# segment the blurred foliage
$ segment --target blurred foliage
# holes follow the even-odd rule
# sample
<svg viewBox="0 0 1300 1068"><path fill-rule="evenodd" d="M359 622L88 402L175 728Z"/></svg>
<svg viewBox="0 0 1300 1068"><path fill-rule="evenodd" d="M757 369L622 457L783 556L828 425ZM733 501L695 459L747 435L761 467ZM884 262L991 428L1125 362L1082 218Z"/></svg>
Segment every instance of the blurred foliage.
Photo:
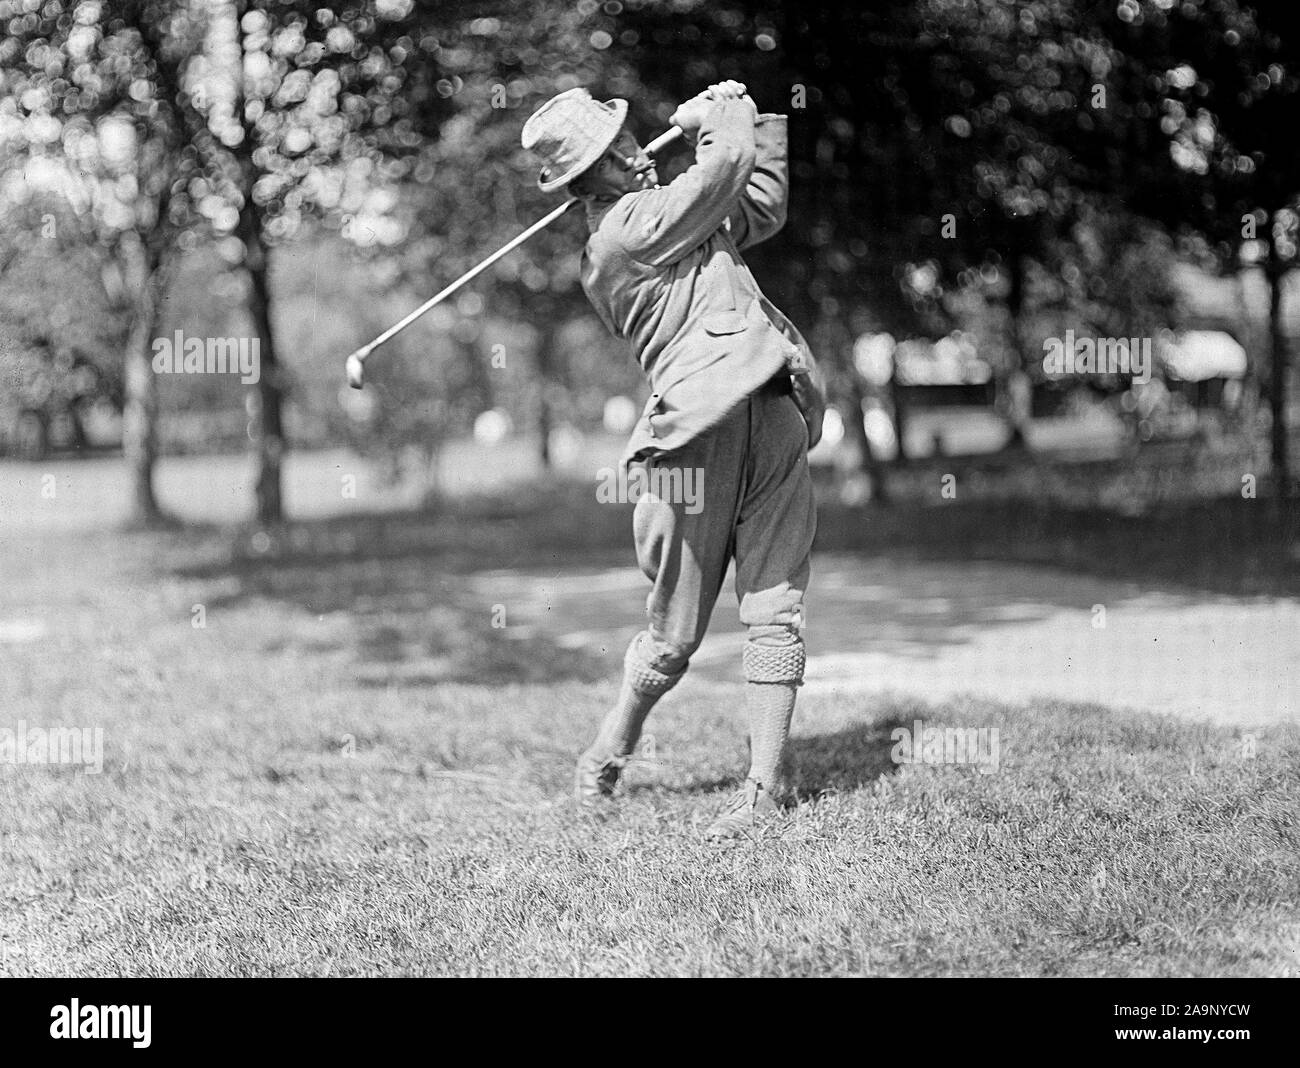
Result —
<svg viewBox="0 0 1300 1068"><path fill-rule="evenodd" d="M341 392L341 358L558 203L535 189L536 162L518 146L522 123L548 96L576 85L631 101L631 124L644 143L663 129L676 103L722 77L744 80L761 109L791 116L791 219L782 234L747 254L766 291L811 337L838 393L861 402L851 345L862 331L887 331L900 339L969 330L1000 375L1034 367L1048 334L1140 335L1178 317L1169 266L1197 249L1220 267L1266 261L1275 273L1295 264L1300 157L1285 135L1296 126L1300 64L1286 0L883 0L869 5L765 0L442 0L213 0L0 0L0 205L26 211L46 192L63 197L91 256L121 256L124 232L161 251L210 248L211 266L193 275L180 268L166 318L195 331L257 329L257 286L234 280L263 243L276 255L271 312L301 411L369 451L430 450L489 406L504 408L519 430L596 420L605 396L638 388L634 363L595 326L577 281L585 227L576 210L493 267L440 311L376 354L370 391L360 401ZM665 181L690 161L680 146L660 161ZM207 302L202 279L222 279Z"/></svg>
<svg viewBox="0 0 1300 1068"><path fill-rule="evenodd" d="M1188 230L1221 236L1241 227L1238 208L1275 210L1293 201L1300 187L1295 152L1278 145L1278 132L1296 126L1298 66L1284 2L1273 0L1244 9L1229 0L1087 2L1083 0L897 0L865 5L628 3L623 18L647 43L638 65L646 79L681 96L714 74L744 79L761 105L791 114L792 225L751 258L778 300L805 323L819 316L865 320L898 336L947 331L944 297L957 288L1008 300L1008 286L1029 287L1015 272L1052 274L1083 303L1086 320L1147 321L1170 308L1167 283L1120 287L1111 269L1120 258L1161 274L1172 259L1167 243L1135 221L1145 214L1173 234ZM1177 115L1195 98L1221 101L1226 115L1243 119L1240 139L1223 125L1204 146ZM1243 199L1226 209L1201 181L1208 168ZM1202 196L1201 212L1189 213L1175 190ZM1270 189L1250 187L1244 176L1269 172ZM1105 247L1106 256L1079 256L1081 242ZM670 39L690 52L688 61L661 46ZM1019 319L1023 298L1041 295L1017 293L1011 312Z"/></svg>
<svg viewBox="0 0 1300 1068"><path fill-rule="evenodd" d="M90 209L99 234L132 225L149 231L161 218L182 227L181 248L192 247L203 234L233 233L242 203L250 194L266 221L267 238L291 237L309 210L360 211L372 191L369 176L394 177L403 173L402 161L434 134L445 113L431 84L437 69L427 56L437 42L418 42L403 15L412 5L379 0L363 3L131 0L117 3L2 0L0 14L7 33L0 45L0 66L5 72L0 108L0 143L6 152L6 200L19 200L48 182Z"/></svg>
<svg viewBox="0 0 1300 1068"><path fill-rule="evenodd" d="M100 246L86 246L77 235L77 221L60 198L50 197L25 203L17 212L28 217L23 226L0 232L0 452L10 450L33 459L42 457L55 436L76 447L84 443L85 419L96 403L121 408L123 389L120 354L129 316L117 263ZM33 242L23 237L26 232L45 234L47 238ZM68 429L61 435L55 433L60 422Z"/></svg>

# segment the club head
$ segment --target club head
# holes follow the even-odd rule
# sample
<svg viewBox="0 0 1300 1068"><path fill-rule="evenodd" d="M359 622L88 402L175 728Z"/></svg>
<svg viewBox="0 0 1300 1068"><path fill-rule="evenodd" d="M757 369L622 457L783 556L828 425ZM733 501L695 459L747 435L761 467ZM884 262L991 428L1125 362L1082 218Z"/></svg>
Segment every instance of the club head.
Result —
<svg viewBox="0 0 1300 1068"><path fill-rule="evenodd" d="M345 368L347 380L350 387L357 390L362 390L364 382L364 350L358 350L347 357Z"/></svg>

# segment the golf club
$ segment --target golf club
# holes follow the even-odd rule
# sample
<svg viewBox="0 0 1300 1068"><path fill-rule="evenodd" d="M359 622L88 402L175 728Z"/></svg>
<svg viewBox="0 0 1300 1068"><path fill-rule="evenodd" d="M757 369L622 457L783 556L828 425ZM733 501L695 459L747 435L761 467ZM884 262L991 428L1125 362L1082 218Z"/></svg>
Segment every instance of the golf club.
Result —
<svg viewBox="0 0 1300 1068"><path fill-rule="evenodd" d="M559 218L579 201L573 197L557 207L406 316L367 344L347 356L345 367L348 384L354 389L362 389L364 381L364 364L374 349L389 340L498 260ZM681 127L673 126L647 145L644 151L650 156L682 135Z"/></svg>

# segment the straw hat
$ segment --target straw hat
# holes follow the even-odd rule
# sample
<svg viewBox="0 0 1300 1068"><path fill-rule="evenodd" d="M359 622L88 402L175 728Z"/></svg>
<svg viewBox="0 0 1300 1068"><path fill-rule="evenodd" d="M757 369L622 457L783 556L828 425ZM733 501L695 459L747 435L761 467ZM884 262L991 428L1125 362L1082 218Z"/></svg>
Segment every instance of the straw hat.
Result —
<svg viewBox="0 0 1300 1068"><path fill-rule="evenodd" d="M538 177L538 186L544 193L557 190L595 164L614 141L625 120L628 108L627 100L615 98L600 104L585 88L574 88L558 94L542 105L525 123L521 137L522 146L538 155L545 162Z"/></svg>

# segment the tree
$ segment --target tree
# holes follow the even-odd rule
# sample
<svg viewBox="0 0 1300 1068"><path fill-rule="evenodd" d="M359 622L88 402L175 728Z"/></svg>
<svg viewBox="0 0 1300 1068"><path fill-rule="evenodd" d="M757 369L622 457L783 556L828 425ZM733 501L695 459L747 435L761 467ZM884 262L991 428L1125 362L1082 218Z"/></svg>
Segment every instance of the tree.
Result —
<svg viewBox="0 0 1300 1068"><path fill-rule="evenodd" d="M140 262L137 308L126 356L127 448L137 475L137 505L146 516L157 513L151 490L157 386L148 357L168 256L202 238L237 237L248 282L247 304L261 353L256 410L257 516L265 524L281 519L280 466L284 445L282 406L287 384L274 337L268 262L272 247L293 237L305 216L343 212L350 199L361 202L373 184L400 178L406 159L433 133L444 111L432 86L436 79L438 42L418 29L419 19L410 0L367 0L363 2L132 0L113 5L67 0L48 0L34 13L30 4L0 3L10 34L0 47L0 62L17 73L5 81L3 108L21 128L23 149L10 157L61 156L65 171L84 177L90 152L81 149L92 132L102 137L106 123L117 130L119 151L93 155L95 181L114 181L133 195L127 210L106 215L98 240L111 244L125 229L135 233Z"/></svg>
<svg viewBox="0 0 1300 1068"><path fill-rule="evenodd" d="M6 73L0 93L0 161L13 194L62 191L71 205L81 237L109 252L132 311L124 352L124 447L132 474L132 520L149 525L162 519L153 490L158 390L149 362L159 300L165 288L169 254L175 249L180 228L173 212L173 191L190 166L173 112L159 103L153 87L165 73L157 55L130 20L138 8L128 5L123 16L92 4L71 4L52 0L34 11L30 4L0 3L0 17L9 33L0 44L0 66Z"/></svg>
<svg viewBox="0 0 1300 1068"><path fill-rule="evenodd" d="M108 251L86 243L77 218L65 198L54 193L36 196L26 187L27 197L10 196L0 237L0 379L3 383L0 423L17 430L16 451L21 458L41 459L50 441L51 424L57 419L70 418L72 439L80 447L83 443L83 420L99 402L120 406L122 390L119 354L129 321L130 302L123 300L119 265Z"/></svg>
<svg viewBox="0 0 1300 1068"><path fill-rule="evenodd" d="M1282 0L1260 0L1247 6L1228 0L1194 0L1176 5L1134 0L1098 17L1110 23L1126 61L1120 69L1126 111L1110 116L1105 131L1116 145L1157 146L1125 178L1137 209L1176 232L1201 238L1224 270L1240 270L1254 264L1261 266L1270 294L1266 330L1273 480L1279 499L1294 494L1286 416L1289 364L1282 319L1282 279L1297 266L1300 252L1300 156L1286 134L1300 125L1300 39L1294 31L1294 6Z"/></svg>
<svg viewBox="0 0 1300 1068"><path fill-rule="evenodd" d="M1293 128L1300 117L1300 72L1290 4L1273 0L1247 5L1231 0L1090 0L1078 3L1044 0L1007 5L994 0L931 0L927 8L953 36L961 84L973 86L972 103L996 115L991 142L980 146L990 180L1011 193L1012 214L1052 222L1043 233L1048 245L1088 218L1109 217L1113 253L1144 240L1144 219L1212 251L1225 270L1262 262L1271 294L1269 318L1273 469L1282 492L1290 490L1284 405L1287 361L1281 335L1280 280L1295 264L1300 157L1278 132ZM1021 252L1044 241L1024 241L1015 229L997 243L1011 252L1013 304ZM1132 294L1114 285L1104 302L1133 312ZM961 121L973 140L980 137L980 121L968 108ZM1092 286L1105 287L1106 278L1094 274Z"/></svg>

